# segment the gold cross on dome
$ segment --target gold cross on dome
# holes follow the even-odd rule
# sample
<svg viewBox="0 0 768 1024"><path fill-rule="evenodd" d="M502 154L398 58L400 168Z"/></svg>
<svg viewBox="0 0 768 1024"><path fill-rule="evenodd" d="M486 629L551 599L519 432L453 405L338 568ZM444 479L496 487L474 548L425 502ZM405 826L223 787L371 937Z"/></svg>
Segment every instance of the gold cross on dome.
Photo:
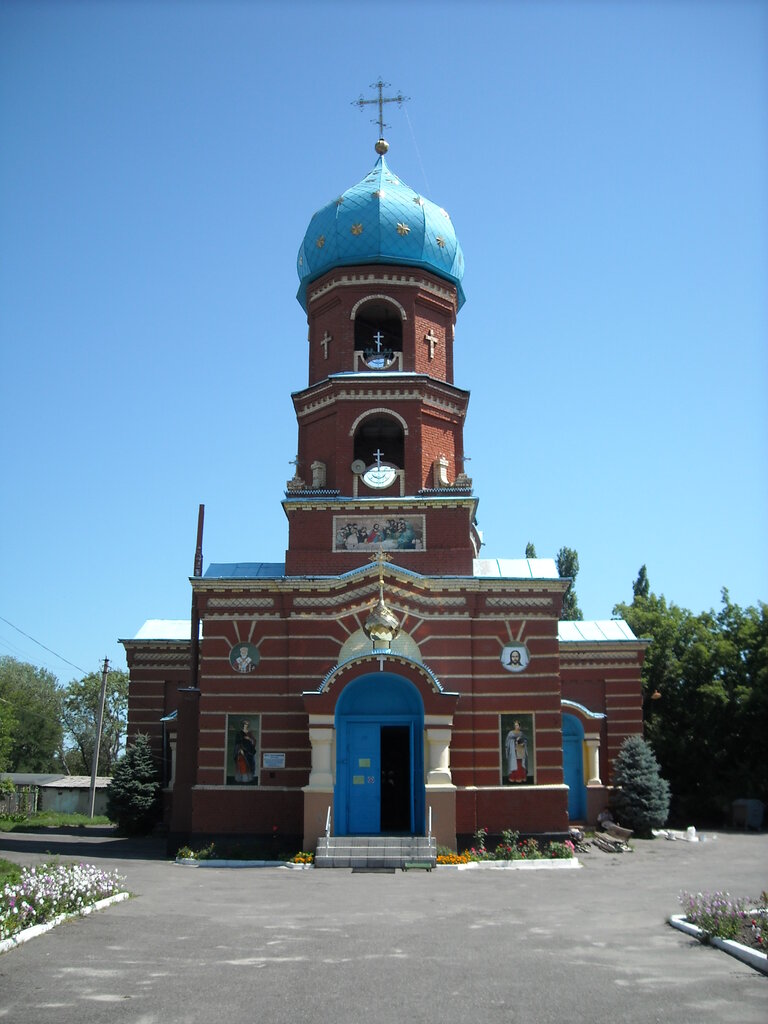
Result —
<svg viewBox="0 0 768 1024"><path fill-rule="evenodd" d="M352 101L352 104L359 106L362 112L365 105L378 104L379 111L378 118L372 119L372 123L378 123L379 129L379 137L382 139L385 127L390 127L383 120L383 104L391 102L397 102L398 106L410 99L400 93L393 97L383 97L383 90L390 87L390 83L384 83L380 77L376 83L371 84L370 88L378 90L378 98L374 99L363 99L362 93L358 100Z"/></svg>
<svg viewBox="0 0 768 1024"><path fill-rule="evenodd" d="M378 564L379 570L379 582L380 594L383 594L383 583L384 565L391 560L391 556L384 553L382 545L379 543L377 553L369 558L370 561Z"/></svg>

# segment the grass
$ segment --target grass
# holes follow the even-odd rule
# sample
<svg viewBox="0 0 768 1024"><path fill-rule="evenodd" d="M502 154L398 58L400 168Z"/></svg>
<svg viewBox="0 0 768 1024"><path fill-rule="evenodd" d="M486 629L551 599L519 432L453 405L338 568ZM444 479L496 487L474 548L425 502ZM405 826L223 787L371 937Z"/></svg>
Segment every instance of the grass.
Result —
<svg viewBox="0 0 768 1024"><path fill-rule="evenodd" d="M16 863L0 858L0 890L7 884L14 884L20 880L22 871L22 867Z"/></svg>
<svg viewBox="0 0 768 1024"><path fill-rule="evenodd" d="M29 831L37 829L56 827L62 828L83 827L94 825L107 826L111 824L106 816L95 816L91 819L88 815L47 811L27 816L19 814L0 816L0 832Z"/></svg>

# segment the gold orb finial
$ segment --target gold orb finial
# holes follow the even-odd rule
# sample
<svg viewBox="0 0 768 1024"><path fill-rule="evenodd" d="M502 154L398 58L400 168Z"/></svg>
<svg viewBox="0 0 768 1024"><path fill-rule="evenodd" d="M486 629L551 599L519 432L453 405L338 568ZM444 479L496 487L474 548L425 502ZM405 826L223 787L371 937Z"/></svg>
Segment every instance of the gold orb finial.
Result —
<svg viewBox="0 0 768 1024"><path fill-rule="evenodd" d="M383 138L379 138L375 145L375 150L379 155L383 155L387 153L389 148L388 142Z"/></svg>

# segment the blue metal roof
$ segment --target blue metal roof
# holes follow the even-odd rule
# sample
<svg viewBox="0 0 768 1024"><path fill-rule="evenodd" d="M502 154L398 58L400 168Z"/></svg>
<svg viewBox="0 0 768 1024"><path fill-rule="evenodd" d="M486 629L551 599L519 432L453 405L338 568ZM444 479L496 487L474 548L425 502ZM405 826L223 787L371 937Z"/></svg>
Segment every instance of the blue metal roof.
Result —
<svg viewBox="0 0 768 1024"><path fill-rule="evenodd" d="M275 563L254 562L250 563L211 563L204 574L204 578L238 579L267 578L282 578L285 574L285 563Z"/></svg>
<svg viewBox="0 0 768 1024"><path fill-rule="evenodd" d="M404 184L389 168L382 155L371 172L360 182L316 212L311 220L298 254L297 267L300 283L297 297L305 311L307 286L314 280L334 267L379 263L418 266L449 280L457 286L459 306L463 305L464 295L461 283L464 272L463 254L448 213Z"/></svg>

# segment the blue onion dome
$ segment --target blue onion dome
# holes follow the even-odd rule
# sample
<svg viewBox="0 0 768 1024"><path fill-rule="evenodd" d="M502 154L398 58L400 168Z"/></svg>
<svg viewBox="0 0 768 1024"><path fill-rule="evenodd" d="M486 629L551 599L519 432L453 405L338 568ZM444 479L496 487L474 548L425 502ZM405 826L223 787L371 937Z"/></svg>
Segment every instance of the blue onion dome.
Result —
<svg viewBox="0 0 768 1024"><path fill-rule="evenodd" d="M361 181L315 213L305 234L297 259L297 270L300 282L297 298L306 312L306 295L309 284L333 268L378 263L420 267L452 282L457 287L459 308L465 303L461 282L464 271L463 254L448 213L406 185L389 168L382 153L371 172Z"/></svg>

